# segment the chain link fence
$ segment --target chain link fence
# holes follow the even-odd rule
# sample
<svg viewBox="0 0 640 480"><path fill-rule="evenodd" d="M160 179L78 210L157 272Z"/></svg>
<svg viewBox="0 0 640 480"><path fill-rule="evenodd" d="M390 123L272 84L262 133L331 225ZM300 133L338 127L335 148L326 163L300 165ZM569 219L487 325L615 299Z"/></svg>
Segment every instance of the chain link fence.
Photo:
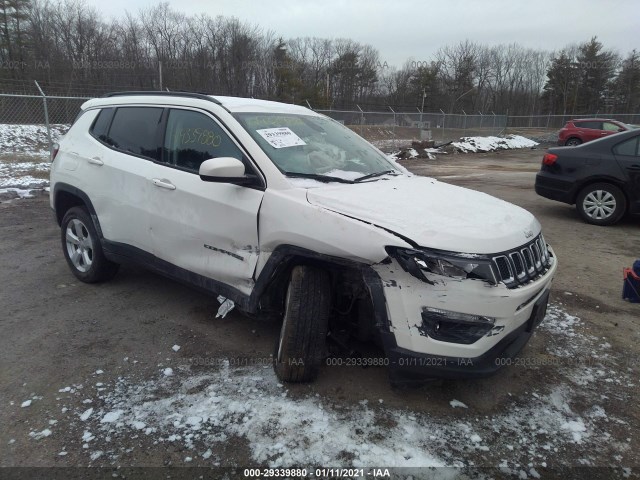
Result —
<svg viewBox="0 0 640 480"><path fill-rule="evenodd" d="M66 132L80 111L80 107L88 99L79 97L67 97L36 95L16 95L0 94L0 159L22 159L26 161L48 160L53 143Z"/></svg>
<svg viewBox="0 0 640 480"><path fill-rule="evenodd" d="M495 136L514 132L538 140L553 142L557 137L557 132L571 118L585 118L597 115L543 115L517 116L499 115L492 112L485 114L448 114L444 112L397 111L390 107L388 111L363 111L358 106L358 110L315 110L347 126L381 149L388 151L407 145L416 140L430 140L439 145L470 136ZM46 158L50 151L52 142L64 134L80 111L80 107L90 97L47 96L43 94L37 95L0 94L0 158L15 156ZM640 114L609 114L605 116L630 124L640 124Z"/></svg>
<svg viewBox="0 0 640 480"><path fill-rule="evenodd" d="M432 140L437 144L445 143L456 140L464 136L497 136L504 132L507 126L507 116L493 114L454 114L423 112L408 112L394 111L391 107L388 112L329 110L315 110L348 126L365 138L380 148L386 149L407 144L415 140Z"/></svg>

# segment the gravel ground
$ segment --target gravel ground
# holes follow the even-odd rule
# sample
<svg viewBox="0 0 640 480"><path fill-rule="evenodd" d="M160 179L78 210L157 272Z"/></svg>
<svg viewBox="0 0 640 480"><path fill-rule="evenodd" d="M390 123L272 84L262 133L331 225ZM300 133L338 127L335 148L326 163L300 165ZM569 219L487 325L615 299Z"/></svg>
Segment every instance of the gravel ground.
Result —
<svg viewBox="0 0 640 480"><path fill-rule="evenodd" d="M248 318L233 311L223 319L215 319L218 300L133 266L124 266L112 282L101 285L82 285L70 274L60 250L59 232L44 195L12 199L0 205L0 281L3 287L0 293L0 467L103 466L108 476L126 476L126 467L307 467L354 467L366 469L370 467L396 467L391 474L416 478L501 477L516 478L635 477L640 466L638 433L639 306L621 301L622 269L640 255L640 221L629 219L610 229L582 224L574 208L537 197L531 187L542 153L539 149L487 154L439 155L436 160L403 162L411 171L492 194L527 208L537 216L560 261L548 316L515 363L488 380L439 382L410 391L391 390L384 368L325 366L316 384L288 386L278 384L268 363L280 325ZM173 475L202 475L202 470L176 469ZM27 471L8 468L4 474L22 475Z"/></svg>

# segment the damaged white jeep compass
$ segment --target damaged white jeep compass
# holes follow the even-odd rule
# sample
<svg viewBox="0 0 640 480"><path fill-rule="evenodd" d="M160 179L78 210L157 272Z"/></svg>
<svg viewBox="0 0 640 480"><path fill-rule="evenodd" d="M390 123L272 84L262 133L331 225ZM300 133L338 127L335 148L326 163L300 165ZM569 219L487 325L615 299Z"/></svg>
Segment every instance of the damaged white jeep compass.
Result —
<svg viewBox="0 0 640 480"><path fill-rule="evenodd" d="M232 300L244 312L282 319L281 333L274 350L274 368L281 381L313 381L326 357L327 338L380 342L394 383L435 377L458 378L491 374L522 348L544 316L557 263L551 248L545 243L539 222L527 211L491 196L411 174L350 130L329 118L302 107L260 100L165 92L128 92L89 100L52 159L50 200L61 229L62 250L73 274L85 283L111 279L122 262L134 261L161 273Z"/></svg>

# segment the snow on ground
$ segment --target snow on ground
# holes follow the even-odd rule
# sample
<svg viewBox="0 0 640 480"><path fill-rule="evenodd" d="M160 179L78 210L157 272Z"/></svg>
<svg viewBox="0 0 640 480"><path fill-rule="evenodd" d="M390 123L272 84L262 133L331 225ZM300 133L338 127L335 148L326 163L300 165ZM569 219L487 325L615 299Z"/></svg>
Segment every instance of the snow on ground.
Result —
<svg viewBox="0 0 640 480"><path fill-rule="evenodd" d="M410 139L392 139L393 133L392 131L389 135L390 139L374 140L367 140L372 144L379 149L384 151L388 151L391 149L395 149L402 145L410 145L413 140L409 138Z"/></svg>
<svg viewBox="0 0 640 480"><path fill-rule="evenodd" d="M582 375L582 366L564 362L559 368L563 376L558 380L551 380L547 391L532 391L513 397L491 416L478 415L472 402L450 399L451 415L435 414L388 407L380 402L369 404L367 400L346 404L308 393L291 394L276 378L270 366L232 367L225 360L219 369L200 373L187 364L177 365L169 376L162 370L152 378L119 377L111 383L60 388L68 401L75 395L85 399L93 389L92 408L65 405L62 410L77 427L78 441L89 462L98 461L98 465L118 465L121 458L128 453L125 442L131 439L152 449L163 448L179 449L186 458L214 466L228 464L228 459L218 456L216 446L236 442L247 447L254 463L273 467L343 465L346 458L352 467L382 467L445 466L465 469L471 472L477 467L495 467L505 474L533 479L548 466L592 465L596 451L599 461L610 456L611 466L619 466L629 448L630 427L602 405L610 383L602 383L596 372L591 377ZM611 357L607 343L582 333L583 322L557 305L551 305L547 316L540 328L551 334L551 350L561 356L591 355L599 359ZM601 365L593 365L620 386L630 381L625 375ZM45 430L35 422L31 436L34 440L57 434L55 425ZM429 470L429 478L457 478L457 470Z"/></svg>
<svg viewBox="0 0 640 480"><path fill-rule="evenodd" d="M18 125L0 124L0 198L4 200L16 198L29 198L49 185L49 147L47 141L47 128L43 125ZM57 141L67 129L68 125L51 125L51 131L53 142Z"/></svg>
<svg viewBox="0 0 640 480"><path fill-rule="evenodd" d="M451 146L461 153L475 152L488 152L500 150L527 148L536 147L538 143L525 137L517 135L508 135L505 137L497 137L493 136L481 137L462 137L459 141L451 143Z"/></svg>
<svg viewBox="0 0 640 480"><path fill-rule="evenodd" d="M4 199L11 198L26 198L33 197L35 192L41 190L49 185L48 174L50 167L46 127L42 125L22 125L0 124L0 198ZM68 127L67 125L52 125L52 138L55 143Z"/></svg>
<svg viewBox="0 0 640 480"><path fill-rule="evenodd" d="M0 154L5 155L16 155L34 157L38 157L44 160L49 158L49 150L46 126L41 124L34 125L30 124L0 124ZM51 129L52 141L55 142L65 133L69 126L62 124L52 124Z"/></svg>

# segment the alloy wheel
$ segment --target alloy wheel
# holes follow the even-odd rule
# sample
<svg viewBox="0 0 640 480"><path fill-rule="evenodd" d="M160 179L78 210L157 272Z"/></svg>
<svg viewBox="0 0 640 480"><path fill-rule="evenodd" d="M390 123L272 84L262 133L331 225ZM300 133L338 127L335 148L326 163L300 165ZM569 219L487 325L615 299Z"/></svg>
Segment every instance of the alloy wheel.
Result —
<svg viewBox="0 0 640 480"><path fill-rule="evenodd" d="M78 271L85 273L91 268L93 257L93 244L91 236L86 226L79 219L75 218L67 223L66 234L66 242L67 252L71 262Z"/></svg>

